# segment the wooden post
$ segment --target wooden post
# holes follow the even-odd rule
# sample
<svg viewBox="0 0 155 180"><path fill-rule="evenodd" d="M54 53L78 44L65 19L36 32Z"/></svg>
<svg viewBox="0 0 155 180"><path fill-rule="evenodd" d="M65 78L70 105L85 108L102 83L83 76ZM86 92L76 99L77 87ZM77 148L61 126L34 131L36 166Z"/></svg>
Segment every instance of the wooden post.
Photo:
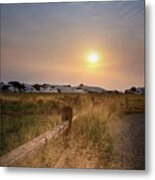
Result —
<svg viewBox="0 0 155 180"><path fill-rule="evenodd" d="M73 112L72 107L68 106L65 106L62 110L62 121L69 121L69 128L68 129L70 130L72 122Z"/></svg>
<svg viewBox="0 0 155 180"><path fill-rule="evenodd" d="M65 150L67 148L69 148L69 141L70 137L69 134L71 131L71 127L72 121L73 111L71 107L69 106L65 106L62 110L62 121L65 122L63 121L68 121L69 123L69 125L65 133L64 134L63 138Z"/></svg>

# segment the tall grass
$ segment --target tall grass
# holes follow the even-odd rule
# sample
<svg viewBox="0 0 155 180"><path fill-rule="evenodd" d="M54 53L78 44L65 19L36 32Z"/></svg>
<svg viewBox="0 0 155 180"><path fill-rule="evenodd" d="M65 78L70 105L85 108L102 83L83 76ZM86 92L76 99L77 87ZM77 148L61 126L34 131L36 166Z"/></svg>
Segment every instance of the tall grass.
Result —
<svg viewBox="0 0 155 180"><path fill-rule="evenodd" d="M144 112L144 96L140 95L107 95L77 94L23 94L7 93L1 95L0 99L1 103L1 121L0 125L1 143L1 156L48 130L61 123L61 110L63 106L68 105L72 106L73 110L73 113L79 116L72 126L71 133L68 138L67 145L69 148L69 154L66 161L61 167L94 168L109 168L110 166L109 162L114 153L114 145L113 141L111 124L121 118L124 113ZM45 167L53 167L66 147L64 140L64 138L60 137L51 144L49 144L33 158L28 158L17 165L22 166ZM130 101L127 110L126 107L126 97ZM92 102L92 97L96 100Z"/></svg>

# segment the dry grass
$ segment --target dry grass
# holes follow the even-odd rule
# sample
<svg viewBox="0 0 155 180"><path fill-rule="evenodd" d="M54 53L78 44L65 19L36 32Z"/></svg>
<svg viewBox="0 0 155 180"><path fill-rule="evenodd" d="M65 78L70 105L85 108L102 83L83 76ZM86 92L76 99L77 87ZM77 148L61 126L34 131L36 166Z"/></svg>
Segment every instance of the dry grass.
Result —
<svg viewBox="0 0 155 180"><path fill-rule="evenodd" d="M61 118L60 114L62 106L69 105L73 107L74 114L78 114L77 120L73 123L70 135L68 137L62 136L42 149L31 157L26 159L13 166L42 167L55 167L78 168L111 168L113 163L112 161L115 154L113 131L113 122L119 121L124 113L129 113L144 112L144 96L140 95L112 95L72 94L2 94L0 99L1 103L1 156L39 135L55 126L61 122ZM62 154L61 162L58 165L57 163L60 158ZM92 96L96 100L92 102ZM126 105L126 97L128 101Z"/></svg>

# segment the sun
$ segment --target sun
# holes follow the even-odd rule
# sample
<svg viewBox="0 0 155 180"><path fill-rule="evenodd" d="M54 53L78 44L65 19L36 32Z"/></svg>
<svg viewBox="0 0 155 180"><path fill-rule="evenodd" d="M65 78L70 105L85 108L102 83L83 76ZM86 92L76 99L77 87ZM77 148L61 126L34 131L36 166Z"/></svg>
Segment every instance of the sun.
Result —
<svg viewBox="0 0 155 180"><path fill-rule="evenodd" d="M97 53L92 53L88 55L88 61L93 64L96 63L97 63L97 62L99 58Z"/></svg>

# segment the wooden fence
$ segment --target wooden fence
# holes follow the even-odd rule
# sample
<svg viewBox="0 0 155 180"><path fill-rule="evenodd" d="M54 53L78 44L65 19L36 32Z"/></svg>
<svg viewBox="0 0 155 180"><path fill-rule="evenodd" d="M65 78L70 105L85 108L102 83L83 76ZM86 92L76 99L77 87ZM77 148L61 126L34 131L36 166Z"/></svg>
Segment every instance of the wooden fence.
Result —
<svg viewBox="0 0 155 180"><path fill-rule="evenodd" d="M20 161L29 155L36 152L42 147L48 143L51 142L61 135L65 132L69 132L70 130L72 121L73 121L78 117L76 116L72 117L73 115L72 108L68 106L67 106L62 109L62 124L54 128L39 136L30 141L25 144L20 146L14 150L9 153L5 155L0 158L0 166L8 167Z"/></svg>

